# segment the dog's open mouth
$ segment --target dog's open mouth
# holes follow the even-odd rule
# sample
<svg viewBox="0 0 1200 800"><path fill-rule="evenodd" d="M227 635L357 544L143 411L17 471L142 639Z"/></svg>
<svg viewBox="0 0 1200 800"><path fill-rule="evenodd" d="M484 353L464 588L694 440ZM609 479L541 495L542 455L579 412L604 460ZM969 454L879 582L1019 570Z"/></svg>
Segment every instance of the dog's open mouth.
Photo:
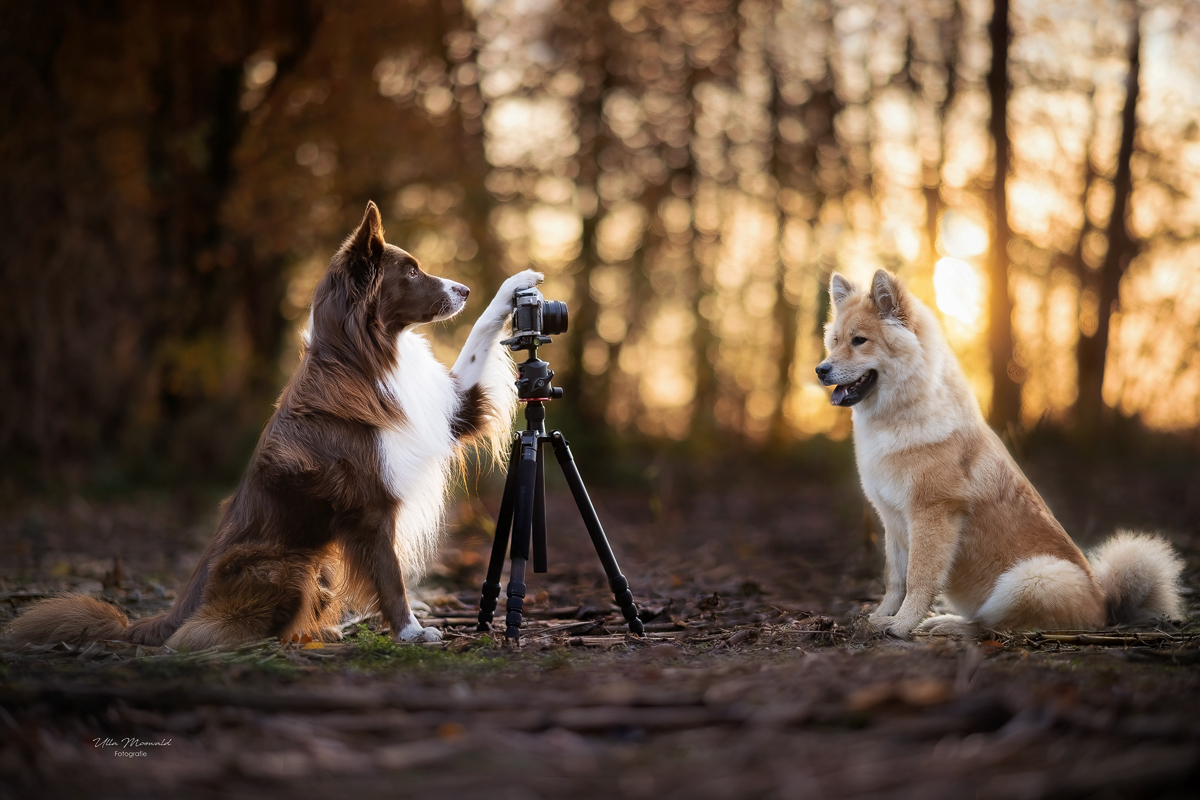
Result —
<svg viewBox="0 0 1200 800"><path fill-rule="evenodd" d="M836 406L849 407L854 405L861 401L872 391L876 384L878 376L876 370L869 370L853 383L837 385L832 394L831 399L832 404Z"/></svg>

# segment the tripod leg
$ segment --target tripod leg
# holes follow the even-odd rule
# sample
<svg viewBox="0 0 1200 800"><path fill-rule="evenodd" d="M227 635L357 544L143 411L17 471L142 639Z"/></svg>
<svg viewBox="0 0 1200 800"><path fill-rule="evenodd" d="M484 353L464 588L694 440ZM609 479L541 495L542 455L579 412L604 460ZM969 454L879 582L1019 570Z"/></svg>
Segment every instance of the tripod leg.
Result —
<svg viewBox="0 0 1200 800"><path fill-rule="evenodd" d="M543 443L539 441L537 459L532 527L532 550L533 572L538 573L547 573L547 537L544 476L545 466L545 455Z"/></svg>
<svg viewBox="0 0 1200 800"><path fill-rule="evenodd" d="M501 588L500 582L513 519L518 458L520 454L520 437L514 437L510 453L507 476L495 529L493 545L486 577L482 587L477 631L489 631Z"/></svg>
<svg viewBox="0 0 1200 800"><path fill-rule="evenodd" d="M531 528L533 523L535 490L539 445L537 433L527 431L521 435L519 460L516 466L515 507L511 546L512 563L507 593L505 638L519 640L526 587L524 580L526 564L529 558Z"/></svg>
<svg viewBox="0 0 1200 800"><path fill-rule="evenodd" d="M550 436L555 453L609 581L616 603L620 608L631 632L639 636L644 633L644 625L637 615L638 611L628 587L628 581L621 572L575 463L567 442L560 431L553 431Z"/></svg>

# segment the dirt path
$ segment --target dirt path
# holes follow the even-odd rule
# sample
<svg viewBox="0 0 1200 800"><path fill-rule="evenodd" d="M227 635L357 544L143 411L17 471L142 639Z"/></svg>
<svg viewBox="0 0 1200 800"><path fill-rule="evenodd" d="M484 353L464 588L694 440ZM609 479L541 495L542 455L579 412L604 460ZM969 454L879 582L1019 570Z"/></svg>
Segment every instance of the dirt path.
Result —
<svg viewBox="0 0 1200 800"><path fill-rule="evenodd" d="M550 491L551 571L530 581L531 614L521 648L507 647L471 629L495 491L485 486L485 503L459 503L442 563L419 593L447 640L435 646L396 646L365 623L339 645L263 642L233 653L171 654L159 649L73 644L8 657L0 686L0 798L19 797L501 797L765 798L772 797L1189 797L1200 776L1200 640L1191 627L1076 634L981 637L977 642L928 637L910 643L858 641L853 618L879 594L879 558L854 484L758 480L725 483L718 493L681 480L654 479L649 488L595 491L597 503L649 626L648 641L627 639L568 496ZM24 512L0 527L0 546L14 555L0 591L8 615L32 596L70 585L105 596L139 616L167 605L202 543L205 520L150 504L88 506L80 501ZM1190 505L1131 510L1138 519L1159 519L1196 568ZM1078 498L1051 485L1046 494L1055 507L1071 508ZM113 542L121 543L121 566L114 569ZM43 542L36 566L31 546Z"/></svg>

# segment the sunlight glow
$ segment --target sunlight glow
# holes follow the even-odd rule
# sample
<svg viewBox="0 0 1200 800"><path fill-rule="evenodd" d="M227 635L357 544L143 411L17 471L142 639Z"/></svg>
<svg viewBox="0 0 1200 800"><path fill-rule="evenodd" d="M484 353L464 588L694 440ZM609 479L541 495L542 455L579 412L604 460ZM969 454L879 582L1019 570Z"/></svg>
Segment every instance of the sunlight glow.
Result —
<svg viewBox="0 0 1200 800"><path fill-rule="evenodd" d="M980 255L986 251L988 243L988 233L983 227L969 217L959 213L947 212L942 219L942 250L949 256L960 259Z"/></svg>
<svg viewBox="0 0 1200 800"><path fill-rule="evenodd" d="M979 319L983 308L984 289L981 277L972 265L960 259L947 257L939 260L935 266L933 279L937 306L942 312L968 325L974 325Z"/></svg>

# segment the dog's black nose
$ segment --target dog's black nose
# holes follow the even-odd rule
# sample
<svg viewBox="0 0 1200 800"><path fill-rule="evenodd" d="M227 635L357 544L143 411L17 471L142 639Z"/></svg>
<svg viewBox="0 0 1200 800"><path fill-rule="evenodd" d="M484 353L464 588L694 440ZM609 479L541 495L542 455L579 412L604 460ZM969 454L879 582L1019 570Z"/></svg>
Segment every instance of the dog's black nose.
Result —
<svg viewBox="0 0 1200 800"><path fill-rule="evenodd" d="M465 300L469 296L470 290L467 286L459 284L453 285L453 291L459 295Z"/></svg>
<svg viewBox="0 0 1200 800"><path fill-rule="evenodd" d="M831 365L827 363L821 363L816 368L816 372L819 378L824 379L828 376L832 369Z"/></svg>

